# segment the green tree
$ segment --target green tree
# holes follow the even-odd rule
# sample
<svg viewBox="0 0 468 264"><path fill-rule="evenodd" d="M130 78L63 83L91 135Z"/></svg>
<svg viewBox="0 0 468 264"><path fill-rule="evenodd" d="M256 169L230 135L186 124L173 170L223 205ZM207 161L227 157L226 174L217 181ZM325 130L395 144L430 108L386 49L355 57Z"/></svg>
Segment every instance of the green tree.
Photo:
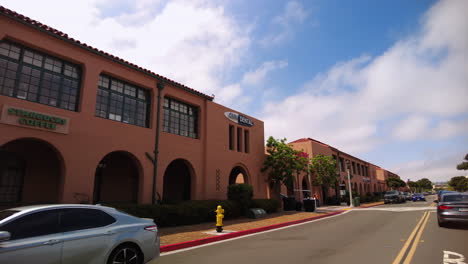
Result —
<svg viewBox="0 0 468 264"><path fill-rule="evenodd" d="M317 186L321 186L322 192L325 200L328 196L328 188L334 187L338 184L339 178L339 173L338 175L336 160L331 156L325 156L320 154L310 159L310 171L314 176L313 184Z"/></svg>
<svg viewBox="0 0 468 264"><path fill-rule="evenodd" d="M302 151L294 150L291 146L286 143L286 139L276 139L270 136L267 141L267 152L268 154L261 170L263 172L267 171L269 185L271 189L276 190L281 184L285 185L288 191L288 195L294 195L294 185L295 175L307 169L307 159L301 156Z"/></svg>
<svg viewBox="0 0 468 264"><path fill-rule="evenodd" d="M413 181L409 181L407 184L410 188L412 192L417 192L417 191L419 187L418 183Z"/></svg>
<svg viewBox="0 0 468 264"><path fill-rule="evenodd" d="M391 188L392 189L396 189L400 187L405 187L406 185L406 183L404 181L397 177L393 177L391 176L387 178L386 181L387 186Z"/></svg>
<svg viewBox="0 0 468 264"><path fill-rule="evenodd" d="M423 191L432 190L433 186L433 184L430 180L426 178L423 178L417 181L418 186L420 189L420 191Z"/></svg>
<svg viewBox="0 0 468 264"><path fill-rule="evenodd" d="M455 190L460 192L464 192L468 190L468 178L467 178L463 176L455 176L457 177L452 177L450 181L447 184Z"/></svg>
<svg viewBox="0 0 468 264"><path fill-rule="evenodd" d="M468 170L468 154L466 154L463 162L457 165L457 169L460 170Z"/></svg>

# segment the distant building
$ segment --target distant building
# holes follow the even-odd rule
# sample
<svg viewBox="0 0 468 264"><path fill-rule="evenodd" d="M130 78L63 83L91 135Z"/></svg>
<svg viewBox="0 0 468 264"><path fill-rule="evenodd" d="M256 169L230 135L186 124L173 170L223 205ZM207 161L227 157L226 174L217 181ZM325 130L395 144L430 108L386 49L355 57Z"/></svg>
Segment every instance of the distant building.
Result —
<svg viewBox="0 0 468 264"><path fill-rule="evenodd" d="M360 159L334 147L314 139L310 138L302 138L289 143L294 149L303 151L311 157L314 157L320 154L333 157L337 162L338 169L340 176L340 185L344 187L348 191L348 181L347 177L346 164L349 164L349 166L351 177L351 186L354 191L361 195L373 192L382 192L387 190L388 188L385 181L389 176L399 177L398 175L382 168L367 161ZM318 193L321 195L320 187L312 186L309 181L307 175L301 175L297 181L298 183L296 188L304 190L312 190L313 193ZM331 195L335 195L335 190L332 188L327 192Z"/></svg>

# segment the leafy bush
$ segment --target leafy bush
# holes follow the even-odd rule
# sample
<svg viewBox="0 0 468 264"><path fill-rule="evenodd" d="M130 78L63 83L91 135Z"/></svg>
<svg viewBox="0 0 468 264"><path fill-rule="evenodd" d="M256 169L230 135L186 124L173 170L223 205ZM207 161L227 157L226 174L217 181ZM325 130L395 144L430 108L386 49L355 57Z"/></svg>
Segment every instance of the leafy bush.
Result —
<svg viewBox="0 0 468 264"><path fill-rule="evenodd" d="M281 202L279 200L273 199L254 199L252 202L251 208L260 208L264 209L267 213L272 213L277 212L279 207L281 206Z"/></svg>
<svg viewBox="0 0 468 264"><path fill-rule="evenodd" d="M207 222L215 222L215 211L217 206L220 204L225 211L224 215L226 220L244 216L244 209L238 201L228 200L193 200L175 204L161 204L157 205L145 204L120 204L116 203L112 204L106 204L106 206L113 207L128 214L143 218L152 218L158 226L174 226L196 224ZM264 210L268 213L276 212L280 205L279 201L271 199L257 199L252 201L252 207L265 209Z"/></svg>
<svg viewBox="0 0 468 264"><path fill-rule="evenodd" d="M327 197L325 201L325 204L330 205L340 205L340 198L334 197Z"/></svg>
<svg viewBox="0 0 468 264"><path fill-rule="evenodd" d="M253 188L251 185L245 184L234 184L228 186L228 191L227 195L229 200L235 201L239 202L243 210L245 211L251 206L253 195Z"/></svg>

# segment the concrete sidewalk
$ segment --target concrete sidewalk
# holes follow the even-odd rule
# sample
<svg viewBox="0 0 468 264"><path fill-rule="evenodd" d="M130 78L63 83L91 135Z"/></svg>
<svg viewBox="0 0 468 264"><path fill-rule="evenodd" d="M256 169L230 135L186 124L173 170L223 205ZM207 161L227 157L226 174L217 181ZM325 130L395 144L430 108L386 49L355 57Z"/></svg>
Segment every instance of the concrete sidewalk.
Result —
<svg viewBox="0 0 468 264"><path fill-rule="evenodd" d="M381 205L383 205L383 202L375 202L371 203L366 203L361 205L357 207L343 206L322 206L317 208L315 212L320 213L325 213L336 212L346 210L350 210L355 209L366 208Z"/></svg>

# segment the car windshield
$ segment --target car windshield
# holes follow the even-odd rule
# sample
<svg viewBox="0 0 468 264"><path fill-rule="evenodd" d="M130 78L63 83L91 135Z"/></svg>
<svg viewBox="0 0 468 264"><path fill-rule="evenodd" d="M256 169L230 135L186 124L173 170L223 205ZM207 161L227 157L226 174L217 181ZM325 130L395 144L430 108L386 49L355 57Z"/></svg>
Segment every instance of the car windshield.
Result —
<svg viewBox="0 0 468 264"><path fill-rule="evenodd" d="M422 194L420 193L415 193L414 196L422 196Z"/></svg>
<svg viewBox="0 0 468 264"><path fill-rule="evenodd" d="M387 195L391 195L398 194L398 192L396 191L388 191L384 194Z"/></svg>
<svg viewBox="0 0 468 264"><path fill-rule="evenodd" d="M443 201L446 202L468 202L468 195L464 195L460 194L461 195L448 195L443 197Z"/></svg>
<svg viewBox="0 0 468 264"><path fill-rule="evenodd" d="M0 221L20 211L12 210L2 210L4 211L0 211Z"/></svg>

